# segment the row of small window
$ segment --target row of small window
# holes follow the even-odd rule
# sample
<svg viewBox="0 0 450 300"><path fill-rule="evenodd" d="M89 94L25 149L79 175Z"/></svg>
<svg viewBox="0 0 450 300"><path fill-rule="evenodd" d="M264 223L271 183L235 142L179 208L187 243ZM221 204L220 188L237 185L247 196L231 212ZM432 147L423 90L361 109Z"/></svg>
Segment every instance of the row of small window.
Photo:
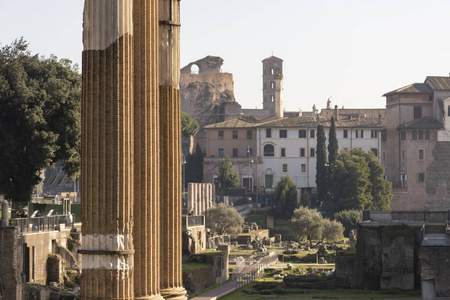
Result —
<svg viewBox="0 0 450 300"><path fill-rule="evenodd" d="M424 130L412 130L411 135L412 140L430 140L430 131L428 130L422 131ZM406 140L406 131L402 131L401 130L400 135L401 140Z"/></svg>
<svg viewBox="0 0 450 300"><path fill-rule="evenodd" d="M355 138L364 138L364 130L354 130L355 134ZM301 138L306 138L307 136L307 130L299 130L298 133L298 137ZM287 138L288 134L287 135L287 130L279 130L279 138ZM378 131L376 130L371 130L371 138L378 138ZM272 136L272 131L269 127L266 130L266 138L271 138ZM315 138L315 131L316 130L313 129L309 130L309 137L311 138ZM344 131L343 129L343 138L348 138L349 136L349 131L345 129Z"/></svg>
<svg viewBox="0 0 450 300"><path fill-rule="evenodd" d="M301 163L300 168L301 173L306 173L306 164L302 164ZM282 172L286 173L287 171L288 173L288 164L282 164Z"/></svg>
<svg viewBox="0 0 450 300"><path fill-rule="evenodd" d="M232 157L239 157L238 148L233 148L232 151ZM246 156L249 157L253 156L253 150L252 148L248 148L246 152ZM219 148L218 151L218 157L224 157L224 150L223 148Z"/></svg>
<svg viewBox="0 0 450 300"><path fill-rule="evenodd" d="M268 144L264 146L263 150L264 156L274 156L275 154L274 146L270 144ZM286 148L281 148L280 151L280 156L282 157L286 157ZM300 157L305 157L306 153L306 152L305 148L300 148ZM315 148L310 148L310 157L315 157Z"/></svg>
<svg viewBox="0 0 450 300"><path fill-rule="evenodd" d="M253 137L253 131L248 129L246 133L247 139L252 139ZM237 130L233 130L232 133L232 139L238 139L239 135ZM218 133L218 139L224 139L224 132L223 130L219 130Z"/></svg>

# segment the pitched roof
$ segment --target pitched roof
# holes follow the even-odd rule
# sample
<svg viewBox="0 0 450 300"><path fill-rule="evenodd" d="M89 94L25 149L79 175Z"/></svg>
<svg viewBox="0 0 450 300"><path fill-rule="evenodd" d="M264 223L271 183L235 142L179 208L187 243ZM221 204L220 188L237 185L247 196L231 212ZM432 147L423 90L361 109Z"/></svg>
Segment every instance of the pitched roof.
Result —
<svg viewBox="0 0 450 300"><path fill-rule="evenodd" d="M256 123L256 119L254 118L240 116L240 117L230 120L205 126L204 128L206 129L221 128L249 128L254 127L255 123Z"/></svg>
<svg viewBox="0 0 450 300"><path fill-rule="evenodd" d="M331 118L318 117L308 117L298 116L296 117L290 117L262 123L255 125L255 127L268 128L317 128L318 123L325 127L331 127ZM361 117L359 118L342 118L335 122L336 127L343 128L381 128L386 125L385 118L373 117Z"/></svg>
<svg viewBox="0 0 450 300"><path fill-rule="evenodd" d="M435 89L436 90L450 90L450 77L436 76L428 76L425 81L425 83L430 83Z"/></svg>
<svg viewBox="0 0 450 300"><path fill-rule="evenodd" d="M272 56L269 57L261 61L263 61L263 62L267 60L276 60L283 61L283 60L279 58L272 55Z"/></svg>
<svg viewBox="0 0 450 300"><path fill-rule="evenodd" d="M344 109L338 109L338 115L339 115L341 119L346 118L370 117L373 117L378 118L380 115L382 119L383 118L385 117L386 110L385 108L375 109L346 109L342 108ZM326 119L331 119L331 117L335 116L335 109L322 109L320 115Z"/></svg>
<svg viewBox="0 0 450 300"><path fill-rule="evenodd" d="M428 84L424 83L414 83L401 88L400 88L384 94L383 96L387 96L395 94L423 94L432 93L433 91Z"/></svg>
<svg viewBox="0 0 450 300"><path fill-rule="evenodd" d="M404 123L398 126L397 129L442 129L443 125L438 121L434 118L430 117L426 117L426 118L417 119L406 123Z"/></svg>

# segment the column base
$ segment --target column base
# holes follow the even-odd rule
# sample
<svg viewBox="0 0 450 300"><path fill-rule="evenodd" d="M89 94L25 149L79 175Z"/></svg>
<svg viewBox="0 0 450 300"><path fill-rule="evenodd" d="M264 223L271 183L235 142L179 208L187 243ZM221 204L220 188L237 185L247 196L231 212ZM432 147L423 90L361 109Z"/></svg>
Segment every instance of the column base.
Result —
<svg viewBox="0 0 450 300"><path fill-rule="evenodd" d="M171 288L161 289L160 294L167 300L183 300L187 299L186 295L187 291L183 288L185 287L174 287L176 288Z"/></svg>

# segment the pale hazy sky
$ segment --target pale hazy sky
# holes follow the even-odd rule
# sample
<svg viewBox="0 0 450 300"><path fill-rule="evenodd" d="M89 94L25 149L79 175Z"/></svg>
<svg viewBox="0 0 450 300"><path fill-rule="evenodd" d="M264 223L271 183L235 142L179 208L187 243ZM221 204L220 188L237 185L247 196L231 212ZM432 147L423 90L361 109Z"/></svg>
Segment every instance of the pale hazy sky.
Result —
<svg viewBox="0 0 450 300"><path fill-rule="evenodd" d="M450 0L236 0L181 0L181 67L208 55L219 56L224 59L223 71L234 74L236 100L245 108L262 107L262 60L273 54L284 60L284 100L286 109L310 111L313 104L320 108L325 107L328 98L332 96L332 105L343 105L347 108L384 108L384 93L414 82L423 82L428 75L448 76L450 71L450 40L448 32L450 25ZM30 43L31 52L45 55L54 54L60 58L68 58L80 65L82 46L81 40L83 0L0 0L0 42L2 47L22 36Z"/></svg>

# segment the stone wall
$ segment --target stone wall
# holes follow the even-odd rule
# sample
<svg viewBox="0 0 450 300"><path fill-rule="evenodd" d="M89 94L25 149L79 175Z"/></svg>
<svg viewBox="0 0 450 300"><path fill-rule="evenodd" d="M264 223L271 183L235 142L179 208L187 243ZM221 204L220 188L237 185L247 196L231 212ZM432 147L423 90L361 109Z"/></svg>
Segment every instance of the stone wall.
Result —
<svg viewBox="0 0 450 300"><path fill-rule="evenodd" d="M450 273L449 263L450 261L450 247L422 247L420 251L422 286L422 294L424 299L429 299L428 295L432 294L438 297L450 297L450 287L449 283Z"/></svg>
<svg viewBox="0 0 450 300"><path fill-rule="evenodd" d="M13 227L0 227L0 283L2 284L5 295L3 295L4 299L15 299L22 300L22 293L24 286L23 278L21 276L22 264L23 258L21 245L18 241L17 236L17 230Z"/></svg>
<svg viewBox="0 0 450 300"><path fill-rule="evenodd" d="M400 224L381 225L373 224L361 224L358 229L358 236L356 254L356 263L355 267L356 271L355 284L356 288L379 289L391 289L396 288L408 290L420 287L420 279L419 260L418 256L421 242L420 231L421 226Z"/></svg>
<svg viewBox="0 0 450 300"><path fill-rule="evenodd" d="M335 260L335 281L336 287L341 288L356 288L356 275L357 273L356 268L357 264L356 255L346 255L343 253L339 253Z"/></svg>

